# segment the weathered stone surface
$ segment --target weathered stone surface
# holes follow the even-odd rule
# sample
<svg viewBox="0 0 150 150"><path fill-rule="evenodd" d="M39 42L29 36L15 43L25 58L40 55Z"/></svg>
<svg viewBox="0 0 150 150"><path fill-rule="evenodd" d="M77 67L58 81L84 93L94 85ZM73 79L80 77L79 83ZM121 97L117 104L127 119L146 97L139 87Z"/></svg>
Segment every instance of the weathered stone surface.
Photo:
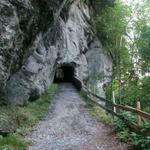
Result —
<svg viewBox="0 0 150 150"><path fill-rule="evenodd" d="M5 86L6 82L12 71L18 68L19 59L19 55L21 51L21 48L23 39L22 32L20 29L19 24L19 20L17 14L15 10L16 9L10 2L6 0L2 0L1 2L0 0L0 87L1 87Z"/></svg>
<svg viewBox="0 0 150 150"><path fill-rule="evenodd" d="M107 55L102 47L101 43L97 40L99 39L94 39L91 43L89 47L89 51L86 53L86 57L88 62L88 68L89 81L94 84L96 85L99 90L99 95L103 97L105 97L105 88L111 80L113 66L111 58Z"/></svg>
<svg viewBox="0 0 150 150"><path fill-rule="evenodd" d="M100 94L104 96L103 84L109 81L112 73L112 62L108 55L104 51L100 43L93 34L88 23L90 19L90 14L88 5L84 2L79 0L72 1L66 0L61 1L57 0L51 0L47 1L39 0L38 1L32 0L0 0L0 13L1 17L0 22L0 63L0 89L4 89L1 93L6 103L22 105L27 103L29 99L35 99L41 95L53 81L56 68L64 64L69 64L73 66L75 71L75 75L85 81L94 79L93 75L99 76L103 74L103 80L95 80L94 83L101 83Z"/></svg>

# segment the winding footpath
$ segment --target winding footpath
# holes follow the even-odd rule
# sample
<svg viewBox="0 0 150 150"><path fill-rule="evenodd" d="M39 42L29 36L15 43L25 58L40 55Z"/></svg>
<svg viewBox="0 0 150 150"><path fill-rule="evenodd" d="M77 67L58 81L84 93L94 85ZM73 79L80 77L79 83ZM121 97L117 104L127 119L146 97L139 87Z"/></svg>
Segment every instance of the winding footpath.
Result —
<svg viewBox="0 0 150 150"><path fill-rule="evenodd" d="M102 123L97 121L93 118L88 113L84 107L85 103L80 96L77 91L72 85L68 83L60 84L60 88L57 94L54 96L53 103L48 114L46 118L38 124L35 128L35 130L31 136L27 137L27 140L32 141L33 145L27 149L29 150L128 150L127 145L119 142L111 129L107 126Z"/></svg>

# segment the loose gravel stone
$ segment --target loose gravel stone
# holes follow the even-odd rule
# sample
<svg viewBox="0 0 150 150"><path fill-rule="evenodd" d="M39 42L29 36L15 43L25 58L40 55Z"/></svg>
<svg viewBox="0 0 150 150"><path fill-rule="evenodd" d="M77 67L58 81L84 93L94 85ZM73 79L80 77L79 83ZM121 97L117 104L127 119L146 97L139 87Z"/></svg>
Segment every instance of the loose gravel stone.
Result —
<svg viewBox="0 0 150 150"><path fill-rule="evenodd" d="M27 149L29 150L127 150L129 149L127 145L122 143L117 140L112 130L107 126L102 123L97 121L89 115L84 107L85 103L80 96L77 91L71 84L67 83L60 84L60 89L53 99L53 103L48 114L46 118L42 121L35 127L36 129L31 136L27 137L26 136L26 140L32 141L33 145Z"/></svg>

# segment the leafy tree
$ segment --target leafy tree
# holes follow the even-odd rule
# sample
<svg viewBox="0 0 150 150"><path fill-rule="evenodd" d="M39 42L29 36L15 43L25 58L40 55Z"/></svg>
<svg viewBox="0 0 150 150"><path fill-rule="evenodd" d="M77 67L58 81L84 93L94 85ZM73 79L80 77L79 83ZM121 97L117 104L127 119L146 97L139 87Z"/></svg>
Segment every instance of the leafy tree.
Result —
<svg viewBox="0 0 150 150"><path fill-rule="evenodd" d="M114 90L119 94L117 95L121 95L122 80L124 80L121 78L125 78L126 71L127 72L129 72L130 67L131 69L131 64L130 55L128 50L126 46L126 41L127 43L125 36L126 30L128 23L128 18L130 14L129 8L118 1L116 1L114 7L107 7L104 9L97 15L93 24L94 30L97 35L102 42L102 43L106 50L111 56L115 65L114 70L114 80L116 81L112 82L118 87Z"/></svg>
<svg viewBox="0 0 150 150"><path fill-rule="evenodd" d="M139 50L139 54L141 58L142 64L143 73L144 72L150 72L150 26L146 25L142 27L141 33L137 43L137 46Z"/></svg>
<svg viewBox="0 0 150 150"><path fill-rule="evenodd" d="M144 77L146 72L150 72L150 15L149 11L150 1L145 1L141 3L136 3L136 5L132 5L130 8L118 0L116 0L113 6L108 5L99 12L96 16L93 23L93 28L98 37L102 42L103 46L104 46L107 53L111 55L114 63L114 72L113 79L111 83L107 89L107 95L109 99L112 97L112 91L115 91L116 95L116 99L121 103L124 103L135 106L137 100L140 100L142 103L143 109L148 110L146 104L149 103L149 93L150 93L149 89L150 81L148 76L143 78L141 72L143 72Z"/></svg>

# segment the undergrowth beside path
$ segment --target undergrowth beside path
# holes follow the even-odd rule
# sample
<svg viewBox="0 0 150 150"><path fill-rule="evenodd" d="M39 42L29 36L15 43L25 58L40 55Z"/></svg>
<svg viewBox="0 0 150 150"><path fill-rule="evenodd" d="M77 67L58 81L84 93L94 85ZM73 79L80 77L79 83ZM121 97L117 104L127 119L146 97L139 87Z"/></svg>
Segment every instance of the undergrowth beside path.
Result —
<svg viewBox="0 0 150 150"><path fill-rule="evenodd" d="M108 114L101 108L94 103L89 99L84 91L80 91L82 92L80 93L83 98L83 99L86 103L86 106L85 106L88 112L95 118L99 121L100 121L113 128L113 129L117 136L120 141L127 143L130 145L132 145L130 149L135 150L150 150L150 121L144 122L141 126L140 125L141 129L140 133L137 133L127 127L127 125L123 121L118 118L114 118ZM133 114L126 112L122 112L122 115L127 117L129 121L134 122L135 118L134 118Z"/></svg>
<svg viewBox="0 0 150 150"><path fill-rule="evenodd" d="M14 106L0 106L0 150L13 150L11 149L19 150L24 148L30 144L29 142L24 142L26 141L21 140L23 136L27 135L32 133L33 127L34 126L47 115L51 101L58 88L59 87L55 84L54 84L50 86L50 87L38 100L31 102L26 106L22 107Z"/></svg>

